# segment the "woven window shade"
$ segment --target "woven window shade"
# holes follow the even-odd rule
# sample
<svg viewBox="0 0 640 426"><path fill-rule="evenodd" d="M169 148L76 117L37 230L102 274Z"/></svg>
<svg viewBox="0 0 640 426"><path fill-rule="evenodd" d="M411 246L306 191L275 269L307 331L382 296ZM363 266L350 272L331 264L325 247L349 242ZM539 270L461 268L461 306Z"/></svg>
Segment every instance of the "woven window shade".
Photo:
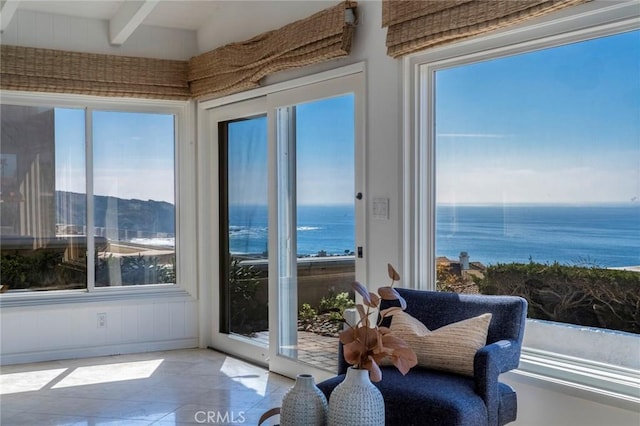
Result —
<svg viewBox="0 0 640 426"><path fill-rule="evenodd" d="M168 60L73 52L36 48L2 45L0 49L0 88L4 90L14 90L126 97L166 99L187 99L191 97L187 80L188 68L188 61Z"/></svg>
<svg viewBox="0 0 640 426"><path fill-rule="evenodd" d="M387 27L387 54L395 58L432 47L485 33L571 6L585 3L592 0L425 0L421 1L383 0L382 24Z"/></svg>
<svg viewBox="0 0 640 426"><path fill-rule="evenodd" d="M261 79L268 74L287 69L296 68L333 59L348 56L355 27L353 23L347 22L346 16L350 8L354 13L357 3L352 1L346 1L317 13L307 18L289 24L279 29L267 32L243 42L232 43L193 58L189 62L189 79L192 95L197 98L210 97L218 97L258 87Z"/></svg>

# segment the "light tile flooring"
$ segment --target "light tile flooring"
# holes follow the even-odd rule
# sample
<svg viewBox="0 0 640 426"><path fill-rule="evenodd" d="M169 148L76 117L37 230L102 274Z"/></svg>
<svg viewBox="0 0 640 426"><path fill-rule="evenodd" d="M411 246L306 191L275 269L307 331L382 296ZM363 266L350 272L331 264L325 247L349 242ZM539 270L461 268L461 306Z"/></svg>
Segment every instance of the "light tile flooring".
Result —
<svg viewBox="0 0 640 426"><path fill-rule="evenodd" d="M0 422L2 426L80 425L84 426L103 425L156 425L160 426L198 424L234 425L238 424L257 425L260 417L266 410L281 405L283 395L293 384L292 380L212 350L204 349L190 349L16 365L3 366L0 371ZM277 424L277 416L262 424Z"/></svg>

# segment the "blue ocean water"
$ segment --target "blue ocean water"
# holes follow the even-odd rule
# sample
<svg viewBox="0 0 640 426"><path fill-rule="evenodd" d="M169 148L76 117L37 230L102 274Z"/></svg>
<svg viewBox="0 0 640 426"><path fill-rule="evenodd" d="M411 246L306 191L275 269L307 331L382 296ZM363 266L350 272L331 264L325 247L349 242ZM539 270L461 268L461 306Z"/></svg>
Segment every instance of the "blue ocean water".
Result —
<svg viewBox="0 0 640 426"><path fill-rule="evenodd" d="M526 263L531 260L538 263L552 263L557 261L562 264L612 267L640 265L640 204L627 205L569 206L519 205L493 206L438 206L436 213L437 228L436 255L457 259L460 251L467 251L471 261L480 261L486 265L498 263Z"/></svg>
<svg viewBox="0 0 640 426"><path fill-rule="evenodd" d="M471 261L480 261L486 265L511 262L526 263L530 261L545 263L557 262L570 265L587 265L609 267L640 265L640 204L625 205L567 206L519 205L491 206L438 206L436 214L437 230L436 255L456 259L461 251L467 251ZM354 214L352 206L303 206L298 209L298 255L314 255L322 250L329 254L344 254L354 250ZM267 253L267 206L236 206L230 209L230 248L232 253Z"/></svg>
<svg viewBox="0 0 640 426"><path fill-rule="evenodd" d="M343 255L355 251L354 206L338 205L336 206L299 206L297 212L297 236L298 256L304 256L315 255L322 251L329 255ZM242 254L246 253L259 254L266 253L268 246L268 219L266 206L232 206L229 211L230 233L230 252L236 254Z"/></svg>

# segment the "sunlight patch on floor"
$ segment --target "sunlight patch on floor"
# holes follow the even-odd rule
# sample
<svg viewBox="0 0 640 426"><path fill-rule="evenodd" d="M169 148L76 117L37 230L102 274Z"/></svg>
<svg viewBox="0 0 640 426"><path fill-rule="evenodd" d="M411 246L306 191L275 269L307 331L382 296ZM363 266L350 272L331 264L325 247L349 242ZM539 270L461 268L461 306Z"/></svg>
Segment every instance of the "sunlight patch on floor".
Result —
<svg viewBox="0 0 640 426"><path fill-rule="evenodd" d="M262 396L266 395L268 378L268 374L259 368L235 359L227 357L220 370L225 375L235 382L240 384L248 389L255 391L258 395Z"/></svg>
<svg viewBox="0 0 640 426"><path fill-rule="evenodd" d="M141 361L81 367L76 368L66 377L52 388L60 388L124 381L149 378L163 362L163 359L154 359L156 360Z"/></svg>
<svg viewBox="0 0 640 426"><path fill-rule="evenodd" d="M0 375L0 395L3 395L22 392L37 391L42 389L48 384L66 371L67 371L67 367L61 369L57 369L34 371L16 373L4 374Z"/></svg>

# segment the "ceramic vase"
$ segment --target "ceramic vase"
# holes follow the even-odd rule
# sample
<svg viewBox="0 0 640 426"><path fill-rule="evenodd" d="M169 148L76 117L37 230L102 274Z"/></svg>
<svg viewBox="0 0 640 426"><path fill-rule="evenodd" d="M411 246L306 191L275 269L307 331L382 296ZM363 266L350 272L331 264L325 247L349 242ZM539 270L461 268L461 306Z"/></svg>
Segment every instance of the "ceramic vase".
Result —
<svg viewBox="0 0 640 426"><path fill-rule="evenodd" d="M327 401L322 391L315 384L313 376L309 374L299 374L294 385L284 396L281 408L280 417L280 426L326 426L328 407Z"/></svg>
<svg viewBox="0 0 640 426"><path fill-rule="evenodd" d="M329 401L329 411L328 426L384 426L385 420L384 401L382 395L378 389L370 380L368 370L349 367L347 371L345 379L332 391Z"/></svg>

